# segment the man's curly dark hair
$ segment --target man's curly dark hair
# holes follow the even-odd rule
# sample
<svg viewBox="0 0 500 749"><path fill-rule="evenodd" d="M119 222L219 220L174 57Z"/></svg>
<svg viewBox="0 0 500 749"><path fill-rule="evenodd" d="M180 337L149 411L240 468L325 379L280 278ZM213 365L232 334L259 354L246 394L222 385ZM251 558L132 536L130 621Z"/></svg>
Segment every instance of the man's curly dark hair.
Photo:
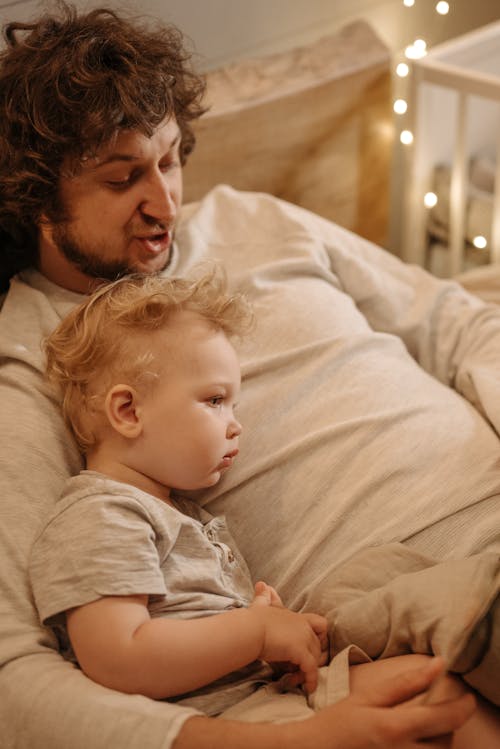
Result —
<svg viewBox="0 0 500 749"><path fill-rule="evenodd" d="M176 27L155 22L154 29L137 20L128 20L109 9L102 8L81 14L72 6L62 2L57 15L45 15L33 23L10 23L3 28L6 47L0 54L0 291L14 273L37 261L37 227L43 216L55 222L64 218L58 194L58 185L63 163L90 155L122 129L136 129L149 136L166 117L174 116L181 131L181 163L185 161L194 146L195 139L190 122L203 113L204 80L190 68L190 55L185 50L183 37Z"/></svg>

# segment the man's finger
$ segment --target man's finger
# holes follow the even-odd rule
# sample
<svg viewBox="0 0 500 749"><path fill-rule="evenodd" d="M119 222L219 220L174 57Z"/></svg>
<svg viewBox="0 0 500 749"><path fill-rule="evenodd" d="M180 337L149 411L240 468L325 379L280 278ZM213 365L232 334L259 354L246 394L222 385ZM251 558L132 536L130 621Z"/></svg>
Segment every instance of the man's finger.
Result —
<svg viewBox="0 0 500 749"><path fill-rule="evenodd" d="M371 692L366 695L373 706L388 707L397 705L410 699L425 691L439 675L443 673L444 667L444 662L441 657L429 659L429 662L425 666L405 671L382 681L379 685L376 695Z"/></svg>
<svg viewBox="0 0 500 749"><path fill-rule="evenodd" d="M469 693L445 703L440 703L436 705L423 705L404 708L400 711L395 711L393 715L405 713L405 721L408 732L408 738L415 740L449 735L461 727L471 716L476 708L476 702L473 695Z"/></svg>

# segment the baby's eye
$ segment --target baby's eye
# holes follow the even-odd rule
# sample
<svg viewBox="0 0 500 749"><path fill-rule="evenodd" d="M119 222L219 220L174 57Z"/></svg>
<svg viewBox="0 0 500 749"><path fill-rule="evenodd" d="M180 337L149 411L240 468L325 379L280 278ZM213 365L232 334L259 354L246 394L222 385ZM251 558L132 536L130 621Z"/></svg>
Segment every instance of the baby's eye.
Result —
<svg viewBox="0 0 500 749"><path fill-rule="evenodd" d="M224 401L224 397L221 395L216 395L218 396L213 396L208 399L208 404L212 407L218 407L222 405Z"/></svg>

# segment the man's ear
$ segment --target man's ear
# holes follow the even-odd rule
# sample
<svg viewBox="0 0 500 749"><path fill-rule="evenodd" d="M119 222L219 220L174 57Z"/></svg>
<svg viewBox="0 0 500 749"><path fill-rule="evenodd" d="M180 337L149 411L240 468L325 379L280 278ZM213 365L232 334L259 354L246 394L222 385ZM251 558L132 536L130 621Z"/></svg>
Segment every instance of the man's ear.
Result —
<svg viewBox="0 0 500 749"><path fill-rule="evenodd" d="M106 415L110 424L118 433L127 438L137 438L141 433L143 427L141 417L141 412L138 395L135 389L125 384L119 384L112 387L106 396L104 407Z"/></svg>
<svg viewBox="0 0 500 749"><path fill-rule="evenodd" d="M38 225L39 236L44 239L52 240L54 226L52 222L48 218L45 214L41 214Z"/></svg>

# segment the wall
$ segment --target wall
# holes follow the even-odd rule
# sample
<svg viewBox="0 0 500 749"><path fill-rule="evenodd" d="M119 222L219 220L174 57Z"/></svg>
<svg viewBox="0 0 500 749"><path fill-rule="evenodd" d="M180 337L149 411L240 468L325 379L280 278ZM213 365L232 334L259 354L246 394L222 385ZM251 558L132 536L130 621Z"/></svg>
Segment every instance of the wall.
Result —
<svg viewBox="0 0 500 749"><path fill-rule="evenodd" d="M387 46L394 51L406 46L408 38L424 34L429 44L435 44L500 17L500 0L449 0L453 10L446 18L434 12L435 0L415 0L414 8L405 8L401 0L250 0L207 0L203 5L197 0L182 0L168 3L166 12L161 10L165 5L162 0L146 0L157 13L166 14L193 39L206 67L214 67L240 57L263 54L310 41L335 30L349 20L362 17L371 23Z"/></svg>
<svg viewBox="0 0 500 749"><path fill-rule="evenodd" d="M127 3L105 0L88 3L80 0L76 4L82 8L106 4L160 18L177 24L192 40L197 53L200 68L207 69L216 67L236 59L270 53L315 40L320 36L334 31L349 20L362 17L369 21L392 51L400 50L416 36L424 35L429 44L435 44L470 29L500 18L500 0L450 0L451 12L444 18L434 12L435 0L415 0L414 8L405 8L402 0L139 0ZM25 20L46 6L34 0L0 0L0 23L11 20Z"/></svg>

